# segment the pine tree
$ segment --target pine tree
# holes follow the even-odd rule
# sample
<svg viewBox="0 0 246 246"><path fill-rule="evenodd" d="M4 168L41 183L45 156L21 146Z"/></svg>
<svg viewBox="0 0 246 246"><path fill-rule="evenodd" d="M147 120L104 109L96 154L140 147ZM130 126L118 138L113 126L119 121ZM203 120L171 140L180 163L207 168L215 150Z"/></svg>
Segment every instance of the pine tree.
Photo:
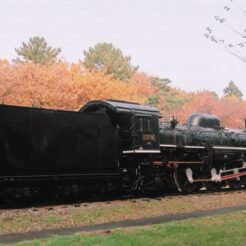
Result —
<svg viewBox="0 0 246 246"><path fill-rule="evenodd" d="M234 96L240 99L244 96L243 95L239 88L237 87L233 81L230 81L227 87L223 90L224 94L224 96Z"/></svg>
<svg viewBox="0 0 246 246"><path fill-rule="evenodd" d="M30 38L28 43L23 42L21 47L15 50L17 53L19 57L20 55L24 60L25 61L31 61L37 64L41 64L54 63L57 59L58 54L61 52L61 48L53 48L47 44L46 40L42 37L35 36L35 37ZM17 60L21 60L18 56Z"/></svg>
<svg viewBox="0 0 246 246"><path fill-rule="evenodd" d="M106 73L106 74L110 74L115 78L123 81L127 81L133 74L136 70L137 72L138 67L131 65L131 57L129 56L124 56L122 52L119 48L114 47L113 44L109 43L98 43L94 47L90 47L88 51L84 51L84 57L85 55L84 63L85 67L89 69L93 69L100 70Z"/></svg>

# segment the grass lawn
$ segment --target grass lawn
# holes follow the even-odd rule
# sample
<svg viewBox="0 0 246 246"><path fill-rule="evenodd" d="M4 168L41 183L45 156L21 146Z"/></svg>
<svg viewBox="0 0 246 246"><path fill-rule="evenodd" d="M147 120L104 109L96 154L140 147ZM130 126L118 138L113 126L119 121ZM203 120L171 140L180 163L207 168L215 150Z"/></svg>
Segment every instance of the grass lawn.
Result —
<svg viewBox="0 0 246 246"><path fill-rule="evenodd" d="M231 214L193 219L186 220L151 226L123 229L114 230L109 233L104 232L91 234L80 234L69 236L62 236L20 243L16 245L28 246L33 245L57 245L61 246L66 245L71 245L75 246L80 245L97 245L118 246L137 245L141 246L150 245L202 245L206 246L213 245L233 246L246 245L246 211L233 213Z"/></svg>
<svg viewBox="0 0 246 246"><path fill-rule="evenodd" d="M199 195L195 195L165 196L159 199L145 198L147 199L125 200L118 200L106 202L92 202L77 204L77 206L69 205L57 205L50 208L46 206L45 207L24 209L14 209L0 210L0 234L13 233L34 231L46 229L66 227L71 227L84 225L106 223L112 221L120 221L130 219L137 219L147 217L169 215L181 213L185 213L195 211L212 209L246 204L246 189L245 191L214 193Z"/></svg>

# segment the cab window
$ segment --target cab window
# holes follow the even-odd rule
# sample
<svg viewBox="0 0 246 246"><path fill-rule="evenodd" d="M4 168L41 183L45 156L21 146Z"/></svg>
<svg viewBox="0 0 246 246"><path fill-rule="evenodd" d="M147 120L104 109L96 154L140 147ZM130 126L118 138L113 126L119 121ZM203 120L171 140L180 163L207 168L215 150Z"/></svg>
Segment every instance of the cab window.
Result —
<svg viewBox="0 0 246 246"><path fill-rule="evenodd" d="M135 121L136 131L143 132L151 132L152 128L152 126L151 117L143 116L136 116Z"/></svg>

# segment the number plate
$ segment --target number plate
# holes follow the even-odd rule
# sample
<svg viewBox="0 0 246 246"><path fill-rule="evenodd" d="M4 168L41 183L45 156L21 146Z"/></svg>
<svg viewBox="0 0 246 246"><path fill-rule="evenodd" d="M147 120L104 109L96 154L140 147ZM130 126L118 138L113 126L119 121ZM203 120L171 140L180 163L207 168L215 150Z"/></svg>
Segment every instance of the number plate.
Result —
<svg viewBox="0 0 246 246"><path fill-rule="evenodd" d="M155 142L156 140L156 136L153 134L143 134L142 137L144 141L150 141Z"/></svg>

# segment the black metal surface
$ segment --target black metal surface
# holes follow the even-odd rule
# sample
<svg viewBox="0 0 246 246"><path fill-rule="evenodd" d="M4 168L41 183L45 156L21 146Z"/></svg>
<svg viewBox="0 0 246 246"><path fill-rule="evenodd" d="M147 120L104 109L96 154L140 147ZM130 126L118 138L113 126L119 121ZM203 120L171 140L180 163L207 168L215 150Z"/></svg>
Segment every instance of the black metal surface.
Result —
<svg viewBox="0 0 246 246"><path fill-rule="evenodd" d="M135 103L120 101L112 100L102 101L96 100L98 101L92 101L88 103L79 110L82 112L91 112L97 113L102 112L107 113L110 117L114 125L118 128L119 132L119 139L121 151L132 151L136 150L147 151L154 151L159 150L159 117L160 113L157 109Z"/></svg>
<svg viewBox="0 0 246 246"><path fill-rule="evenodd" d="M90 114L74 112L30 108L0 105L0 176L7 176L43 174L65 174L92 172L100 172L104 170L110 170L117 168L117 142L116 131L111 122L110 118L105 114Z"/></svg>
<svg viewBox="0 0 246 246"><path fill-rule="evenodd" d="M150 188L153 192L161 187L174 187L173 174L177 166L169 166L171 162L180 161L186 165L178 178L176 185L181 182L184 187L188 182L186 172L187 165L191 165L194 177L199 178L210 177L210 169L215 166L217 171L224 168L231 162L231 168L242 167L246 152L246 133L242 131L221 128L218 117L202 114L194 114L188 119L188 124L182 126L172 123L159 123L159 110L150 107L128 102L110 100L106 101L92 101L87 104L78 112L0 105L0 189L3 195L8 193L14 197L21 191L24 195L28 192L34 193L45 184L52 185L58 189L58 195L68 186L72 193L76 187L78 195L85 191L91 193L95 191L102 192L124 189L128 191L139 190L146 193ZM190 163L199 163L200 167L194 168ZM159 165L155 166L154 161Z"/></svg>
<svg viewBox="0 0 246 246"><path fill-rule="evenodd" d="M214 115L211 115L199 113L194 113L190 115L187 121L187 126L189 127L194 126L198 126L206 128L216 128L220 127L220 121L218 117Z"/></svg>
<svg viewBox="0 0 246 246"><path fill-rule="evenodd" d="M0 105L0 175L1 179L13 177L15 180L19 177L26 178L48 178L73 176L78 177L85 174L107 175L107 172L114 173L119 173L119 163L123 149L130 150L135 149L148 150L159 149L159 130L158 123L159 111L149 107L127 102L115 101L94 101L88 103L81 112L43 109L16 106ZM144 120L148 119L148 126L145 121L144 129L137 129L136 120L139 117ZM133 161L133 165L138 165L137 161Z"/></svg>
<svg viewBox="0 0 246 246"><path fill-rule="evenodd" d="M96 107L97 109L101 107L106 108L108 108L115 112L128 111L145 112L150 113L155 113L159 115L159 110L156 110L158 109L152 107L146 106L136 103L128 102L124 101L112 100L103 100L105 101L99 100L97 100L89 102L79 110L82 112L90 112L93 110L94 112Z"/></svg>
<svg viewBox="0 0 246 246"><path fill-rule="evenodd" d="M208 116L206 120L206 114L199 115L195 114L190 119L190 123L187 125L177 125L174 129L171 124L165 123L160 124L160 143L168 145L174 145L178 147L186 147L193 146L210 148L218 152L240 152L244 153L246 150L240 148L240 147L245 148L246 146L246 132L233 129L226 129L219 127L219 119L215 116ZM205 125L205 127L201 127L201 125Z"/></svg>

